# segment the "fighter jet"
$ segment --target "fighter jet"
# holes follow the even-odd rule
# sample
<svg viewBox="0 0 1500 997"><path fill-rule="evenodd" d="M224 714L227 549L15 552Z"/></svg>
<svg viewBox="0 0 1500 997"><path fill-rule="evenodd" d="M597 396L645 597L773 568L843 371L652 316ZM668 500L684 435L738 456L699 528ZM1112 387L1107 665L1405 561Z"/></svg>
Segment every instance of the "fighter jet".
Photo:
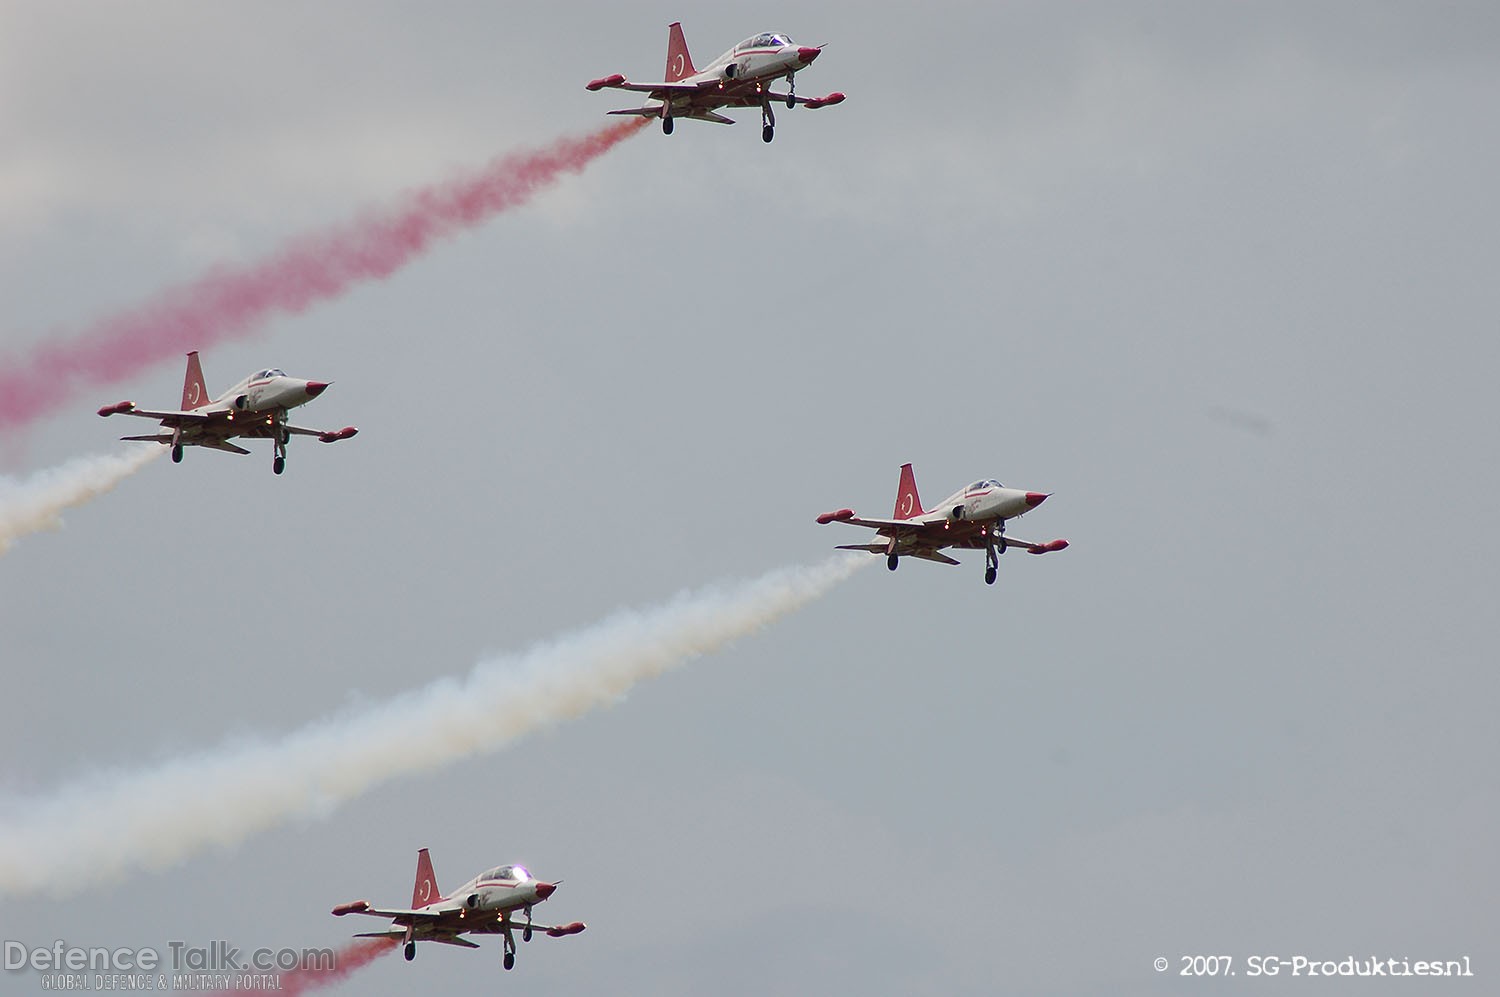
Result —
<svg viewBox="0 0 1500 997"><path fill-rule="evenodd" d="M1000 555L1010 548L1020 548L1037 555L1064 549L1069 545L1066 539L1037 543L1006 537L1006 522L1030 511L1047 499L1049 494L1005 487L992 478L978 481L944 499L931 510L924 510L917 491L911 463L902 465L893 519L860 518L849 507L822 514L815 519L820 524L839 522L875 528L884 541L860 545L841 545L836 549L863 550L887 556L888 569L896 570L903 555L953 565L961 563L941 552L945 548L982 549L986 552L985 583L995 583Z"/></svg>
<svg viewBox="0 0 1500 997"><path fill-rule="evenodd" d="M795 74L818 58L823 46L800 46L784 33L765 32L746 39L699 71L693 66L679 22L671 23L664 83L630 83L621 73L593 80L586 87L591 91L609 88L645 93L652 102L638 108L610 111L609 114L660 118L664 134L672 134L675 119L681 117L733 125L733 119L716 112L722 108L759 107L762 112L762 139L769 144L774 138L775 119L772 102L784 102L789 109L799 104L813 109L840 103L846 98L840 91L813 99L795 96ZM780 93L770 89L776 80L786 78L788 91Z"/></svg>
<svg viewBox="0 0 1500 997"><path fill-rule="evenodd" d="M515 963L514 914L519 911L526 916L521 928L523 942L529 942L535 930L556 938L581 933L587 926L580 921L553 927L532 922L532 905L548 900L558 884L537 880L521 865L505 865L488 870L447 895L440 894L427 848L419 850L412 905L406 909L373 908L365 899L335 906L331 912L335 917L353 913L390 918L394 924L388 930L359 934L354 937L397 938L404 940L404 956L409 962L415 958L417 940L424 940L471 948L480 946L460 936L466 934L502 934L504 938L503 968L510 971Z"/></svg>
<svg viewBox="0 0 1500 997"><path fill-rule="evenodd" d="M331 431L315 430L289 425L286 421L288 411L319 396L330 384L289 377L281 369L269 368L248 376L216 398L210 398L206 389L197 351L187 353L187 367L180 411L139 409L129 400L100 408L97 414L103 417L120 414L160 419L162 429L155 434L121 437L128 441L149 441L171 446L172 461L181 463L184 446L198 446L245 455L251 452L228 441L234 438L273 438L273 471L279 475L285 470L286 448L292 434L316 436L321 442L331 443L354 436L359 431L353 426Z"/></svg>

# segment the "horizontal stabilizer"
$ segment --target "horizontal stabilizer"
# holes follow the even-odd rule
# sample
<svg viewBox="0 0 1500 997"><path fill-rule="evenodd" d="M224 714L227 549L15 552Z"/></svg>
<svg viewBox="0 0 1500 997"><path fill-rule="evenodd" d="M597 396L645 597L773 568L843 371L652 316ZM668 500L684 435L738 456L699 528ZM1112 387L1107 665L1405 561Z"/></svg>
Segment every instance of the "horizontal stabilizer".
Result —
<svg viewBox="0 0 1500 997"><path fill-rule="evenodd" d="M613 110L606 113L612 115L631 115L645 117L660 117L661 110L659 106L654 107L650 106L640 108Z"/></svg>
<svg viewBox="0 0 1500 997"><path fill-rule="evenodd" d="M909 556L944 564L953 565L958 565L961 563L953 558L934 550L913 551Z"/></svg>

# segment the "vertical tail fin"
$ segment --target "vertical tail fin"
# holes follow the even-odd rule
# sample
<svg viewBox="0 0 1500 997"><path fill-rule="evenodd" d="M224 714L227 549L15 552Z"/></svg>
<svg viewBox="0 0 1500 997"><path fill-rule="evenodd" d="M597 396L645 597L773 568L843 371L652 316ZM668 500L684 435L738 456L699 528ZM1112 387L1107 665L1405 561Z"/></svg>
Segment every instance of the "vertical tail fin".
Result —
<svg viewBox="0 0 1500 997"><path fill-rule="evenodd" d="M669 27L669 42L665 80L669 83L674 83L696 74L679 22L673 22Z"/></svg>
<svg viewBox="0 0 1500 997"><path fill-rule="evenodd" d="M911 463L902 464L894 515L898 519L909 519L922 515L924 511L918 493Z"/></svg>
<svg viewBox="0 0 1500 997"><path fill-rule="evenodd" d="M435 877L428 848L419 849L412 905L412 909L419 909L440 899L441 895Z"/></svg>
<svg viewBox="0 0 1500 997"><path fill-rule="evenodd" d="M182 411L191 411L207 404L211 400L206 389L197 350L187 354L187 365L181 407Z"/></svg>

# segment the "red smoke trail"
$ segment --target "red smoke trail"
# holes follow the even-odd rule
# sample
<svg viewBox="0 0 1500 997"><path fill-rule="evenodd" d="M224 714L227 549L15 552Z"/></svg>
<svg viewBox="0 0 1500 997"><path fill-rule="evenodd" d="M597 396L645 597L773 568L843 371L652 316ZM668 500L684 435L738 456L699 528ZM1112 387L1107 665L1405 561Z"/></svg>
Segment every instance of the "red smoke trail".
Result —
<svg viewBox="0 0 1500 997"><path fill-rule="evenodd" d="M262 262L214 269L194 282L168 289L137 307L104 319L67 340L39 345L28 355L0 365L0 430L27 425L62 405L79 389L119 381L159 359L247 335L273 314L297 314L316 303L340 295L357 283L386 277L424 252L436 241L525 202L565 174L578 172L640 128L645 118L612 124L583 137L561 139L546 149L503 156L476 175L455 179L403 195L391 208L322 233L304 234Z"/></svg>
<svg viewBox="0 0 1500 997"><path fill-rule="evenodd" d="M380 938L376 939L358 939L336 951L333 966L325 968L311 967L279 972L280 987L274 993L295 996L340 982L381 955L394 949L400 940L396 938ZM245 987L232 987L215 994L228 994L245 992ZM247 974L255 977L262 974Z"/></svg>

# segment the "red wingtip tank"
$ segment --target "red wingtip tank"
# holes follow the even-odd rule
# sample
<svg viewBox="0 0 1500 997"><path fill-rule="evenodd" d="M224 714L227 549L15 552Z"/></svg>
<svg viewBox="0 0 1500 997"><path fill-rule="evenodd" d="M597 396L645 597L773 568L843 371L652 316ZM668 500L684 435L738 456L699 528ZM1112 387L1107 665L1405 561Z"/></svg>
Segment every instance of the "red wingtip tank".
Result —
<svg viewBox="0 0 1500 997"><path fill-rule="evenodd" d="M134 402L128 401L122 401L115 404L102 407L98 410L97 414L102 417L107 417L115 414L127 412L135 408Z"/></svg>
<svg viewBox="0 0 1500 997"><path fill-rule="evenodd" d="M834 521L843 521L851 519L854 515L854 510L847 508L821 514L816 517L816 522L822 525L826 525Z"/></svg>
<svg viewBox="0 0 1500 997"><path fill-rule="evenodd" d="M597 91L605 87L619 85L625 81L625 77L621 74L612 74L612 75L592 80L586 85L586 89L590 91Z"/></svg>

